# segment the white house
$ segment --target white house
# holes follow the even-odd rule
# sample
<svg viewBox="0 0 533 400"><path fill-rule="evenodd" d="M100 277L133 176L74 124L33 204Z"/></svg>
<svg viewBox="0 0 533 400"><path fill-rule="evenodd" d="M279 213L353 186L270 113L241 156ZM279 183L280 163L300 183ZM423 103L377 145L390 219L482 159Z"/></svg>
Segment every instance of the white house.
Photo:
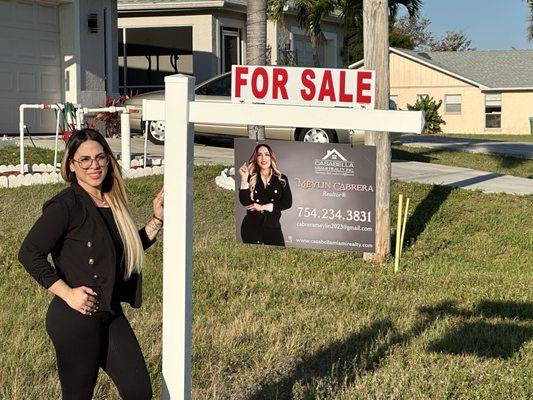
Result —
<svg viewBox="0 0 533 400"><path fill-rule="evenodd" d="M246 64L246 0L167 0L163 1L143 0L118 0L119 53L120 87L121 91L137 91L141 92L162 89L165 75L178 72L195 75L197 84L218 74L231 70L231 64ZM295 12L290 6L284 14L283 22L267 21L267 64L282 65L290 64L302 66L309 66L313 64L310 39L298 24ZM323 20L324 39L319 48L319 58L323 67L340 67L342 63L340 51L342 46L343 32L341 20L337 14Z"/></svg>
<svg viewBox="0 0 533 400"><path fill-rule="evenodd" d="M53 103L66 101L90 106L102 104L106 93L114 94L118 93L117 40L117 25L116 0L63 0L29 1L1 0L0 5L0 134L18 132L19 113L18 108L21 103ZM26 111L26 123L30 132L49 132L55 130L55 117L53 112Z"/></svg>

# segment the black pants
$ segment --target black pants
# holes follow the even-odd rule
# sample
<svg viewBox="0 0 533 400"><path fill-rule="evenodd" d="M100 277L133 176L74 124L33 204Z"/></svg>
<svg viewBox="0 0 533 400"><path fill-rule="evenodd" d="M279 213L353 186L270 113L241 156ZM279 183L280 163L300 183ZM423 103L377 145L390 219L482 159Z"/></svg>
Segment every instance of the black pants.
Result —
<svg viewBox="0 0 533 400"><path fill-rule="evenodd" d="M46 329L55 347L59 377L61 384L63 400L91 400L100 367L106 372L116 385L123 400L146 400L152 398L152 391L150 379L142 353L134 333L127 319L121 311L114 315L109 312L101 311L88 315L84 315L71 308L59 296L54 296L49 306L46 318Z"/></svg>

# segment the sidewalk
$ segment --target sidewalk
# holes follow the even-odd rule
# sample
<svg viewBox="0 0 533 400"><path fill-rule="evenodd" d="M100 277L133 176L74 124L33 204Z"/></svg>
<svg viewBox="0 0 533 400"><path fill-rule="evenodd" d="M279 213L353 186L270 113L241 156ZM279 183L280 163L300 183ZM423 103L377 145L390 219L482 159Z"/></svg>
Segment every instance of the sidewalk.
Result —
<svg viewBox="0 0 533 400"><path fill-rule="evenodd" d="M503 193L527 195L533 195L533 179L523 178L489 172L481 171L458 167L454 167L442 165L400 160L393 160L392 165L392 179L398 180L404 182L411 182L449 186L472 190L480 190L487 193Z"/></svg>
<svg viewBox="0 0 533 400"><path fill-rule="evenodd" d="M438 137L426 135L403 135L394 142L399 143L409 147L421 147L435 149L442 149L457 150L474 153L479 153L509 156L533 160L533 142L520 142L498 141L475 139Z"/></svg>

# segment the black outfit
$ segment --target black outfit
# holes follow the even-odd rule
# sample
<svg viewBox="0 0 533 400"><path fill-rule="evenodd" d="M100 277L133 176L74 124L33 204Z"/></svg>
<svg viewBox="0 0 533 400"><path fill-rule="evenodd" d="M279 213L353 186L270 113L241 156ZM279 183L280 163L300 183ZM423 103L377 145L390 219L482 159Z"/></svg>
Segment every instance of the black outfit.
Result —
<svg viewBox="0 0 533 400"><path fill-rule="evenodd" d="M254 203L262 205L273 203L273 208L272 212L266 211L248 211L241 224L241 238L244 243L266 244L271 245L284 246L285 244L280 222L281 215L281 211L288 209L292 206L292 195L290 190L289 181L285 175L281 175L282 181L275 175L272 175L269 182L265 185L259 173L258 175L252 199L251 194L249 189L240 189L239 194L239 200L244 207Z"/></svg>
<svg viewBox="0 0 533 400"><path fill-rule="evenodd" d="M60 278L73 288L83 286L91 287L97 294L100 309L91 315L84 315L73 309L58 296L54 296L49 306L46 318L46 329L55 347L59 374L64 400L91 399L100 366L104 369L115 383L123 399L150 399L152 395L150 379L137 339L122 310L120 302L125 301L135 308L141 307L142 299L142 283L141 274L134 273L128 281L123 281L124 265L124 248L111 209L96 207L90 197L76 182L72 185L44 204L43 213L30 230L20 249L19 259L28 272L44 287L48 288ZM143 227L139 232L144 249L148 248L154 241L149 240ZM46 260L49 253L52 257L55 268Z"/></svg>

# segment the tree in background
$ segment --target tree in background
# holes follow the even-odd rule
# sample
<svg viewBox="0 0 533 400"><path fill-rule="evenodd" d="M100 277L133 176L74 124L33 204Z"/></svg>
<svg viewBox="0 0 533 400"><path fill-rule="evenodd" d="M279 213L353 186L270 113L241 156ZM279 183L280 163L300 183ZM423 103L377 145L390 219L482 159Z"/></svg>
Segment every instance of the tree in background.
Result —
<svg viewBox="0 0 533 400"><path fill-rule="evenodd" d="M363 40L363 35L362 0L338 0L341 12L344 19L345 28L342 55L343 53L343 64L348 65L352 62L359 61L364 57ZM417 20L422 4L422 0L389 0L389 43L391 47L413 48L409 36L394 31L392 28L397 18L397 14L401 7L406 8L408 17Z"/></svg>
<svg viewBox="0 0 533 400"><path fill-rule="evenodd" d="M320 66L318 55L318 47L324 38L321 25L322 20L336 10L341 11L341 18L343 19L345 28L342 53L344 65L348 65L350 61L362 59L363 27L363 0L294 0L291 4L296 10L300 27L308 32L312 44L313 58L315 66ZM422 0L389 0L389 13L394 21L400 7L404 7L409 15L413 17L417 16L422 4ZM268 15L271 20L281 21L283 17L283 11L289 0L269 0L268 5ZM349 57L352 53L361 55L359 58ZM402 43L406 39L402 37L397 39ZM397 41L392 41L390 45L397 45ZM350 47L358 50L352 51L351 52Z"/></svg>
<svg viewBox="0 0 533 400"><path fill-rule="evenodd" d="M464 32L460 31L458 32L448 32L441 38L433 41L429 43L429 47L431 51L465 51L476 50L470 47L471 41Z"/></svg>
<svg viewBox="0 0 533 400"><path fill-rule="evenodd" d="M526 0L529 6L529 17L528 36L528 40L533 42L533 0Z"/></svg>
<svg viewBox="0 0 533 400"><path fill-rule="evenodd" d="M440 38L436 38L429 28L431 21L429 18L423 18L404 16L394 23L392 30L393 34L399 37L406 37L410 39L412 46L408 47L394 46L392 47L398 47L417 50L418 51L458 51L475 50L470 47L471 41L463 31L455 32L449 31Z"/></svg>

